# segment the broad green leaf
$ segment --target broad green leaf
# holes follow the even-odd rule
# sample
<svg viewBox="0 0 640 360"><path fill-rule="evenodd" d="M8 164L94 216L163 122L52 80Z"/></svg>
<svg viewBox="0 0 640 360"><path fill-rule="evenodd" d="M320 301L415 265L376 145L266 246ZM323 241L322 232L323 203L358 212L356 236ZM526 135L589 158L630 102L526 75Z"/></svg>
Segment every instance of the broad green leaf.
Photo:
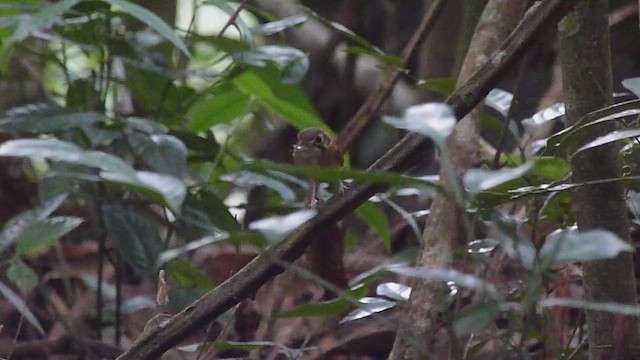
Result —
<svg viewBox="0 0 640 360"><path fill-rule="evenodd" d="M150 279L156 279L158 269L156 262L164 247L157 230L150 221L140 215L131 208L120 205L103 205L102 209L105 225L115 246L124 260L128 263L140 274Z"/></svg>
<svg viewBox="0 0 640 360"><path fill-rule="evenodd" d="M287 84L299 83L306 74L309 68L309 60L306 54L300 50L292 47L269 45L235 54L233 58L236 62L245 63L257 67L265 67L268 63L272 63L281 72L280 80Z"/></svg>
<svg viewBox="0 0 640 360"><path fill-rule="evenodd" d="M0 129L8 132L33 133L46 133L64 131L96 123L101 121L106 117L102 114L91 112L65 112L57 108L45 107L36 111L32 111L25 114L19 114L4 116L0 119Z"/></svg>
<svg viewBox="0 0 640 360"><path fill-rule="evenodd" d="M451 108L447 105L443 103L427 103L409 107L402 118L385 117L384 121L392 126L418 133L431 139L439 146L443 145L446 139L453 130L457 120Z"/></svg>
<svg viewBox="0 0 640 360"><path fill-rule="evenodd" d="M394 267L387 270L397 274L431 280L438 280L446 282L452 282L459 286L469 288L487 296L491 299L497 300L501 300L501 297L498 291L494 285L480 278L454 270L423 267Z"/></svg>
<svg viewBox="0 0 640 360"><path fill-rule="evenodd" d="M198 192L198 196L209 218L214 225L223 231L232 232L240 231L241 227L237 220L232 216L227 207L222 200L211 191L203 189Z"/></svg>
<svg viewBox="0 0 640 360"><path fill-rule="evenodd" d="M494 323L501 311L499 303L489 302L491 303L486 303L476 304L464 310L453 322L453 329L456 335L461 336L471 334L482 330Z"/></svg>
<svg viewBox="0 0 640 360"><path fill-rule="evenodd" d="M518 179L530 172L533 167L533 162L528 162L515 168L504 169L500 170L470 169L464 176L463 182L467 190L472 194L477 194L481 192L486 191L513 180Z"/></svg>
<svg viewBox="0 0 640 360"><path fill-rule="evenodd" d="M398 301L408 301L412 290L412 288L408 286L399 283L391 282L380 283L376 288L376 294L380 296L384 296L393 300Z"/></svg>
<svg viewBox="0 0 640 360"><path fill-rule="evenodd" d="M450 95L455 91L456 85L456 79L452 78L438 78L434 79L428 79L421 84L426 88L435 92L439 94L444 98L448 97Z"/></svg>
<svg viewBox="0 0 640 360"><path fill-rule="evenodd" d="M12 290L2 282L0 280L0 294L28 321L42 336L46 336L45 335L44 329L35 316L29 309L24 301Z"/></svg>
<svg viewBox="0 0 640 360"><path fill-rule="evenodd" d="M16 245L15 254L20 257L37 255L45 251L55 243L58 239L71 231L80 225L85 220L75 217L53 217L36 220L27 225L21 232L15 240Z"/></svg>
<svg viewBox="0 0 640 360"><path fill-rule="evenodd" d="M193 106L190 111L191 118L190 129L196 132L204 131L216 125L229 122L246 114L251 108L252 101L249 95L237 89L232 89L219 94L216 94L210 97L206 97Z"/></svg>
<svg viewBox="0 0 640 360"><path fill-rule="evenodd" d="M634 248L629 244L613 233L605 230L591 230L583 232L579 232L575 229L567 229L563 230L557 230L548 236L543 246L540 251L540 257L542 261L547 261L555 265L559 265L576 262L583 262L608 259L614 258L624 251L634 252Z"/></svg>
<svg viewBox="0 0 640 360"><path fill-rule="evenodd" d="M140 134L132 134L127 138L134 152L150 167L157 172L171 175L178 179L183 179L187 166L187 148L181 141L171 135L157 134L148 136Z"/></svg>
<svg viewBox="0 0 640 360"><path fill-rule="evenodd" d="M326 130L329 128L316 114L307 111L286 100L273 97L268 98L260 99L261 103L269 110L274 113L281 115L285 121L287 121L290 125L299 130L312 127L320 128Z"/></svg>
<svg viewBox="0 0 640 360"><path fill-rule="evenodd" d="M344 299L336 299L329 301L302 305L291 310L285 311L278 314L277 318L306 317L325 317L337 315L342 313L350 307L350 303Z"/></svg>
<svg viewBox="0 0 640 360"><path fill-rule="evenodd" d="M201 270L194 266L191 262L178 258L173 258L168 264L168 274L173 279L174 279L178 286L185 288L194 288L207 291L213 289L214 285L210 277Z"/></svg>
<svg viewBox="0 0 640 360"><path fill-rule="evenodd" d="M171 287L168 293L170 302L172 307L178 311L180 311L192 304L195 301L202 297L207 292L204 290L191 288Z"/></svg>
<svg viewBox="0 0 640 360"><path fill-rule="evenodd" d="M129 127L136 130L149 134L163 134L168 132L168 128L164 125L157 122L145 118L133 117L129 117L124 119L125 124Z"/></svg>
<svg viewBox="0 0 640 360"><path fill-rule="evenodd" d="M258 173L249 171L237 171L239 172L228 173L219 178L220 180L232 183L238 187L249 188L256 186L265 186L277 192L284 201L289 202L295 201L295 193L284 183L272 177Z"/></svg>
<svg viewBox="0 0 640 360"><path fill-rule="evenodd" d="M613 143L622 140L631 138L635 138L640 136L640 129L629 129L625 130L621 130L613 131L603 136L601 136L593 140L582 146L571 155L572 157L586 150L592 149L601 146Z"/></svg>
<svg viewBox="0 0 640 360"><path fill-rule="evenodd" d="M249 229L260 232L270 243L277 243L284 239L290 232L311 218L316 214L316 210L302 210L283 216L276 216L262 219L253 222L249 225Z"/></svg>
<svg viewBox="0 0 640 360"><path fill-rule="evenodd" d="M599 311L628 316L640 316L640 306L611 302L596 302L575 298L547 298L538 302L538 305L543 308L548 307L569 307L587 310Z"/></svg>
<svg viewBox="0 0 640 360"><path fill-rule="evenodd" d="M396 302L381 298L375 297L366 297L359 299L360 306L356 309L352 311L346 316L340 320L340 324L368 317L372 315L392 308L396 306Z"/></svg>
<svg viewBox="0 0 640 360"><path fill-rule="evenodd" d="M141 6L126 0L102 0L108 3L120 7L125 12L141 21L153 29L164 38L170 42L186 55L189 58L191 58L190 52L180 37L176 35L173 29L162 20L162 19L152 12Z"/></svg>
<svg viewBox="0 0 640 360"><path fill-rule="evenodd" d="M560 180L564 178L568 175L570 170L570 166L568 162L562 158L556 157L540 157L535 160L532 170L532 175L547 179L556 180Z"/></svg>
<svg viewBox="0 0 640 360"><path fill-rule="evenodd" d="M38 277L34 270L21 260L20 258L15 257L10 260L10 264L6 274L9 279L23 292L27 292L32 290L38 283Z"/></svg>
<svg viewBox="0 0 640 360"><path fill-rule="evenodd" d="M370 225L381 237L386 250L390 253L391 251L391 241L390 226L387 217L377 205L371 202L364 202L357 210L358 216Z"/></svg>
<svg viewBox="0 0 640 360"><path fill-rule="evenodd" d="M256 98L261 99L269 98L274 96L270 88L260 77L255 74L251 72L244 72L244 73L236 77L232 80L233 84L241 91L246 94L252 96Z"/></svg>
<svg viewBox="0 0 640 360"><path fill-rule="evenodd" d="M36 208L26 211L15 216L3 225L2 229L0 229L0 254L7 250L12 245L13 245L22 232L33 223L42 219L46 218L62 204L66 198L67 194L62 194L51 199Z"/></svg>
<svg viewBox="0 0 640 360"><path fill-rule="evenodd" d="M186 195L186 186L184 182L172 176L164 174L143 171L139 171L130 176L126 174L111 172L101 172L100 177L105 181L121 185L132 190L140 193L148 197L155 202L165 206L175 214L179 214L183 202Z"/></svg>
<svg viewBox="0 0 640 360"><path fill-rule="evenodd" d="M68 12L75 5L81 1L79 0L64 0L44 6L39 12L23 21L21 23L16 30L13 35L9 40L10 43L21 41L37 32L48 29L61 22L64 14Z"/></svg>
<svg viewBox="0 0 640 360"><path fill-rule="evenodd" d="M106 171L119 173L128 176L135 176L135 172L128 164L117 157L101 151L88 151L80 148L74 144L54 139L19 139L7 141L0 146L0 156L10 156L21 157L42 158L97 168Z"/></svg>

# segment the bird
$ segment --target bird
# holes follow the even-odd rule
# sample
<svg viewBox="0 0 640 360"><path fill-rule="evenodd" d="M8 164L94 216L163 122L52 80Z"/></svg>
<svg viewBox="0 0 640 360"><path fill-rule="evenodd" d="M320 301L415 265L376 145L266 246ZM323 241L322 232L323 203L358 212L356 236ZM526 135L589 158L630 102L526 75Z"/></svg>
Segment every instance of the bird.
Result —
<svg viewBox="0 0 640 360"><path fill-rule="evenodd" d="M293 147L293 160L295 165L304 166L330 167L343 165L343 154L335 139L334 139L324 131L318 128L308 128L299 132L297 136L297 142ZM309 179L310 189L305 198L305 207L310 208L314 207L317 202L317 195L319 183L313 179Z"/></svg>

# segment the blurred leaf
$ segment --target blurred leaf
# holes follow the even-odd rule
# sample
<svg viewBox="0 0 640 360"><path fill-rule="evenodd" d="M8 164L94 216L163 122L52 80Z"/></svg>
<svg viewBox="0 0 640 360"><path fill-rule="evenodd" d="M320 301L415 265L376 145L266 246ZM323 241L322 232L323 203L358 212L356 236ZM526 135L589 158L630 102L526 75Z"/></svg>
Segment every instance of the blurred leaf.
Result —
<svg viewBox="0 0 640 360"><path fill-rule="evenodd" d="M190 129L195 132L199 132L204 131L216 125L228 122L240 117L248 112L251 108L252 101L248 94L237 89L231 89L219 94L216 94L210 97L206 97L194 105L190 110L191 120Z"/></svg>
<svg viewBox="0 0 640 360"><path fill-rule="evenodd" d="M57 107L53 107L49 105L45 105L41 107L29 108L21 108L27 111L21 111L15 109L4 116L0 118L0 130L15 133L46 133L64 131L103 121L106 117L102 114L91 112L67 112Z"/></svg>
<svg viewBox="0 0 640 360"><path fill-rule="evenodd" d="M265 36L269 36L297 26L307 21L309 17L302 15L296 15L283 18L279 20L258 25L251 30L255 34L259 34Z"/></svg>
<svg viewBox="0 0 640 360"><path fill-rule="evenodd" d="M241 230L241 226L231 214L222 200L211 191L206 189L202 189L198 192L198 196L209 218L214 225L220 229L229 232L236 232Z"/></svg>
<svg viewBox="0 0 640 360"><path fill-rule="evenodd" d="M556 121L565 114L565 107L564 103L556 103L548 107L539 111L533 115L529 118L522 120L522 124L527 134L533 134L542 126L552 121Z"/></svg>
<svg viewBox="0 0 640 360"><path fill-rule="evenodd" d="M168 265L168 273L175 281L178 286L184 288L194 288L207 291L213 289L214 285L212 281L208 275L196 267L191 262L178 258L173 258Z"/></svg>
<svg viewBox="0 0 640 360"><path fill-rule="evenodd" d="M272 45L268 45L235 54L233 58L236 62L245 63L257 67L265 67L269 61L280 70L281 74L280 78L283 83L290 84L300 82L307 72L309 68L309 60L305 53L298 49L292 47Z"/></svg>
<svg viewBox="0 0 640 360"><path fill-rule="evenodd" d="M177 311L181 311L206 294L206 291L199 289L189 288L171 287L168 293L171 306Z"/></svg>
<svg viewBox="0 0 640 360"><path fill-rule="evenodd" d="M360 306L356 309L352 311L346 316L340 320L340 324L364 318L383 311L387 310L396 306L396 302L376 297L366 297L359 299Z"/></svg>
<svg viewBox="0 0 640 360"><path fill-rule="evenodd" d="M398 301L408 301L412 290L411 287L399 283L391 282L380 283L376 288L376 294L380 296L384 296L393 300Z"/></svg>
<svg viewBox="0 0 640 360"><path fill-rule="evenodd" d="M277 315L278 318L305 317L327 317L337 315L342 313L350 307L350 303L344 299L336 299L329 301L302 305L290 310L282 312Z"/></svg>
<svg viewBox="0 0 640 360"><path fill-rule="evenodd" d="M537 157L533 166L532 175L547 179L556 180L560 180L564 178L568 175L570 171L570 167L569 163L565 160L561 158L557 157Z"/></svg>
<svg viewBox="0 0 640 360"><path fill-rule="evenodd" d="M45 336L44 329L35 316L28 308L25 302L14 292L2 282L0 280L0 293L30 324L36 328L40 335Z"/></svg>
<svg viewBox="0 0 640 360"><path fill-rule="evenodd" d="M67 196L66 193L53 198L42 204L38 207L21 213L15 216L5 223L0 230L0 254L7 250L10 246L14 244L23 231L35 222L47 217L63 203Z"/></svg>
<svg viewBox="0 0 640 360"><path fill-rule="evenodd" d="M324 130L328 130L328 126L315 114L304 110L293 103L283 99L271 97L269 98L261 99L262 104L269 110L274 113L281 115L290 125L299 130L312 127L320 128Z"/></svg>
<svg viewBox="0 0 640 360"><path fill-rule="evenodd" d="M123 120L127 126L131 128L148 134L163 134L168 132L168 128L164 125L157 122L145 118L133 117L128 117Z"/></svg>
<svg viewBox="0 0 640 360"><path fill-rule="evenodd" d="M369 270L357 275L349 282L350 286L357 284L363 283L373 278L390 269L409 266L415 263L417 255L417 248L408 248L394 255L389 259L383 263L376 266Z"/></svg>
<svg viewBox="0 0 640 360"><path fill-rule="evenodd" d="M4 142L0 147L0 156L8 156L42 158L61 161L97 168L106 171L120 173L127 176L135 176L134 170L128 164L117 157L100 151L86 151L71 143L53 139L20 139Z"/></svg>
<svg viewBox="0 0 640 360"><path fill-rule="evenodd" d="M158 269L156 265L156 261L164 247L157 231L150 221L140 215L131 208L120 205L103 205L102 209L105 225L115 246L124 260L128 263L140 274L150 279L156 279Z"/></svg>
<svg viewBox="0 0 640 360"><path fill-rule="evenodd" d="M111 172L104 172L100 173L100 177L106 181L120 185L145 195L155 202L165 206L175 214L179 214L182 204L186 195L186 185L181 180L169 175L143 171L136 171L132 177L126 174Z"/></svg>
<svg viewBox="0 0 640 360"><path fill-rule="evenodd" d="M53 4L48 4L42 7L40 11L34 15L26 18L22 21L15 31L12 37L7 41L10 43L21 41L37 32L48 29L61 22L64 14L68 12L75 5L81 1L79 0L62 0Z"/></svg>
<svg viewBox="0 0 640 360"><path fill-rule="evenodd" d="M622 80L621 85L625 88L633 93L636 97L640 98L640 80L639 76L634 78L629 78Z"/></svg>
<svg viewBox="0 0 640 360"><path fill-rule="evenodd" d="M284 239L290 232L317 214L315 210L302 210L283 216L279 216L271 217L255 221L249 224L249 229L260 232L270 243L277 243Z"/></svg>
<svg viewBox="0 0 640 360"><path fill-rule="evenodd" d="M248 44L252 49L255 45L255 41L253 35L250 28L246 24L241 16L237 16L235 19L234 24L240 33L242 40ZM231 3L227 0L207 0L202 3L215 6L226 13L230 17L235 15L236 9L229 4Z"/></svg>
<svg viewBox="0 0 640 360"><path fill-rule="evenodd" d="M135 154L144 160L146 164L156 171L162 173L174 176L178 179L183 179L187 166L187 148L180 140L170 135L160 134L147 136L139 134L133 134L128 136L128 140Z"/></svg>
<svg viewBox="0 0 640 360"><path fill-rule="evenodd" d="M571 155L572 157L583 151L595 148L601 146L605 145L625 139L634 138L640 136L640 129L628 129L626 130L618 130L610 132L593 140L582 146Z"/></svg>
<svg viewBox="0 0 640 360"><path fill-rule="evenodd" d="M589 310L606 312L628 316L640 316L640 306L611 302L596 302L575 298L546 298L538 302L538 305L543 308L548 307L568 307Z"/></svg>
<svg viewBox="0 0 640 360"><path fill-rule="evenodd" d="M481 294L483 294L494 300L501 300L501 297L494 285L480 278L454 270L433 268L421 267L394 267L387 269L391 272L401 275L410 276L430 280L438 280L446 282L452 282L459 286L469 288L474 290Z"/></svg>
<svg viewBox="0 0 640 360"><path fill-rule="evenodd" d="M481 192L486 191L513 180L518 179L527 174L532 169L534 164L532 162L528 162L515 168L497 170L471 169L464 175L463 181L466 189L472 194L477 194Z"/></svg>
<svg viewBox="0 0 640 360"><path fill-rule="evenodd" d="M485 100L485 105L495 110L502 115L503 118L507 118L509 110L511 106L513 99L513 94L507 91L495 88L491 90L487 96Z"/></svg>
<svg viewBox="0 0 640 360"><path fill-rule="evenodd" d="M437 78L435 79L429 79L425 81L422 84L424 87L435 92L439 94L444 98L448 97L455 91L456 85L456 79L452 78Z"/></svg>
<svg viewBox="0 0 640 360"><path fill-rule="evenodd" d="M457 316L453 323L453 330L457 336L461 336L471 334L482 330L494 323L501 311L500 308L500 304L491 302L492 303L483 303L472 305Z"/></svg>
<svg viewBox="0 0 640 360"><path fill-rule="evenodd" d="M54 217L50 218L39 219L27 225L21 232L15 240L16 245L15 254L20 257L37 255L45 251L56 242L60 238L80 225L85 220L75 217Z"/></svg>
<svg viewBox="0 0 640 360"><path fill-rule="evenodd" d="M279 347L279 345L273 342L269 341L251 341L247 342L225 341L217 341L213 343L213 347L220 350L233 350L244 351L248 352L260 349L267 346Z"/></svg>
<svg viewBox="0 0 640 360"><path fill-rule="evenodd" d="M243 188L248 188L263 185L277 192L285 202L291 202L295 201L295 193L286 185L280 181L268 176L259 173L248 171L239 171L237 172L228 173L220 177L220 180L232 183L237 186Z"/></svg>
<svg viewBox="0 0 640 360"><path fill-rule="evenodd" d="M246 94L254 97L260 99L268 98L274 96L269 86L257 75L251 72L245 72L240 75L234 78L232 82L239 90Z"/></svg>
<svg viewBox="0 0 640 360"><path fill-rule="evenodd" d="M395 55L387 54L381 54L377 52L366 48L355 46L348 46L345 51L350 54L365 55L375 59L379 61L380 63L396 67L398 69L405 69L405 65L401 58Z"/></svg>
<svg viewBox="0 0 640 360"><path fill-rule="evenodd" d="M183 246L166 250L158 254L154 260L156 263L155 267L160 268L164 264L190 251L193 251L205 246L222 241L229 239L229 235L224 233L212 236L207 236L197 240L189 242L189 243Z"/></svg>
<svg viewBox="0 0 640 360"><path fill-rule="evenodd" d="M615 258L621 252L626 251L633 252L635 248L611 232L603 230L591 230L583 232L579 232L575 229L566 229L564 230L556 230L548 236L540 251L540 257L542 261L547 261L555 265L559 265L576 262L583 262Z"/></svg>
<svg viewBox="0 0 640 360"><path fill-rule="evenodd" d="M383 211L375 204L371 202L364 202L357 210L357 215L374 229L382 239L386 250L391 254L391 238L389 222Z"/></svg>
<svg viewBox="0 0 640 360"><path fill-rule="evenodd" d="M125 0L102 0L108 3L119 7L128 14L134 17L156 31L160 35L179 49L183 54L189 58L191 58L190 52L180 37L176 35L173 29L162 20L162 19L152 12L141 6Z"/></svg>
<svg viewBox="0 0 640 360"><path fill-rule="evenodd" d="M468 246L468 250L467 250L469 254L483 254L492 252L499 244L498 240L490 238L480 239L469 242Z"/></svg>
<svg viewBox="0 0 640 360"><path fill-rule="evenodd" d="M443 103L426 103L409 107L402 118L384 117L385 122L397 128L408 130L423 135L435 141L439 146L443 145L445 140L453 130L457 121L451 108L447 105Z"/></svg>
<svg viewBox="0 0 640 360"><path fill-rule="evenodd" d="M20 258L14 257L10 262L10 264L6 274L9 279L23 292L27 292L32 290L38 283L38 279L37 275L34 270L21 260Z"/></svg>

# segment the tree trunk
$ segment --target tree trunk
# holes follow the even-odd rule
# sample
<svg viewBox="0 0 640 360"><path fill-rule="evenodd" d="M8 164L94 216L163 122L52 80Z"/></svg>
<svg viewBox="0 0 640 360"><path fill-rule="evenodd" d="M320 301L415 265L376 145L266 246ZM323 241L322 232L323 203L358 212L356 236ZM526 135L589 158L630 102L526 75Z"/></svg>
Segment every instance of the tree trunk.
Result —
<svg viewBox="0 0 640 360"><path fill-rule="evenodd" d="M560 57L563 76L563 87L566 110L566 120L569 125L576 123L587 113L612 104L612 84L609 36L607 20L608 4L607 0L583 0L559 24L560 36ZM629 226L622 182L583 186L575 190L574 205L579 231L593 229L606 229L629 241ZM583 280L586 300L602 302L606 301L637 305L637 300L632 255L626 252L615 259L583 263ZM635 317L621 317L608 312L586 311L588 331L590 359L633 358L629 350L637 353L638 323ZM576 184L606 178L622 177L621 162L618 143L586 151L575 156L571 159L572 182ZM610 128L589 134L589 140L616 129L612 122Z"/></svg>

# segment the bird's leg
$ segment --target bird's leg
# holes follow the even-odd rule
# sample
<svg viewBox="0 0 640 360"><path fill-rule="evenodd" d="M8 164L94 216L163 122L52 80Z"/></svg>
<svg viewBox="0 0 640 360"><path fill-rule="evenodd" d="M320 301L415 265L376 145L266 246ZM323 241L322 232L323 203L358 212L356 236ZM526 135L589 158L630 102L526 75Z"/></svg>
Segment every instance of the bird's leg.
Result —
<svg viewBox="0 0 640 360"><path fill-rule="evenodd" d="M318 201L317 198L318 188L319 184L315 179L311 179L310 181L309 179L309 189L306 194L304 204L305 208L314 209Z"/></svg>

